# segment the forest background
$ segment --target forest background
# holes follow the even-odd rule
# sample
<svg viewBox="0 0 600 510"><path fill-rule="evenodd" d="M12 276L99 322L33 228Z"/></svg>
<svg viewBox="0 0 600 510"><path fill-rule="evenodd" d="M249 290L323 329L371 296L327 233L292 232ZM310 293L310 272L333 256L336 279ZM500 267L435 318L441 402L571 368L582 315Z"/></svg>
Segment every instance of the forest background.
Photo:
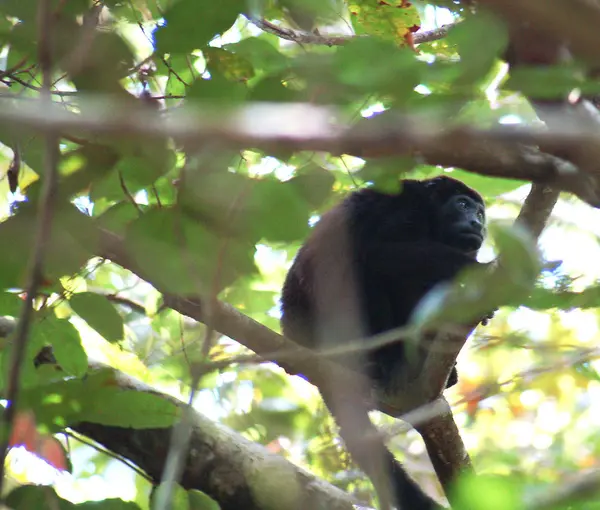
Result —
<svg viewBox="0 0 600 510"><path fill-rule="evenodd" d="M470 295L433 297L442 310L500 307L491 324L470 336L459 357L459 384L445 394L459 429L449 447L452 454L467 451L478 474L452 502L453 508L600 508L594 496L600 483L600 385L598 354L600 287L600 173L598 96L600 2L585 0L382 1L210 0L6 0L0 4L0 305L2 424L0 470L3 500L10 508L124 508L231 509L350 508L350 502L378 505L372 486L346 455L317 389L324 372L310 354L290 351L291 344L279 335L279 293L287 268L318 217L350 191L366 186L397 192L399 177L424 178L447 173L475 188L486 200L491 236L479 256L484 262L503 257L497 276L473 278ZM395 454L424 489L441 502L448 494L419 434L382 413L372 413ZM425 324L436 313L425 307L419 319ZM50 345L53 355L40 359L40 350ZM441 458L447 446L434 444Z"/></svg>

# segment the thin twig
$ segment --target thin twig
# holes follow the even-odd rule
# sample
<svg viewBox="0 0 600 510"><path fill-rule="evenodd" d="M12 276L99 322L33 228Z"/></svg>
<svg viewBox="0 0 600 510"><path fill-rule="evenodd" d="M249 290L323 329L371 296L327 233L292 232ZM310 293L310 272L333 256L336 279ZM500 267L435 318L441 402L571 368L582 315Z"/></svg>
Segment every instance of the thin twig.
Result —
<svg viewBox="0 0 600 510"><path fill-rule="evenodd" d="M138 214L142 214L141 208L129 191L124 180L124 179L123 175L121 171L118 171L118 175L121 188L128 201L132 204L135 209L137 210Z"/></svg>
<svg viewBox="0 0 600 510"><path fill-rule="evenodd" d="M152 483L152 478L145 472L125 457L105 448L97 443L87 439L86 437L76 432L66 430L62 433L68 437L101 453L111 458L119 461L129 468L142 478Z"/></svg>

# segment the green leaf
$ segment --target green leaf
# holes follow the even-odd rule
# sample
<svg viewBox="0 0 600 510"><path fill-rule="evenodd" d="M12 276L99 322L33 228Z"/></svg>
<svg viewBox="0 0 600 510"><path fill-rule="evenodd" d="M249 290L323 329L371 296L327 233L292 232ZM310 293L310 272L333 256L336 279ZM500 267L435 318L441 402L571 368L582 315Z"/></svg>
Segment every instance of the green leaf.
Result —
<svg viewBox="0 0 600 510"><path fill-rule="evenodd" d="M127 228L126 244L137 256L137 262L148 279L164 290L186 294L194 294L219 290L231 284L237 277L254 272L254 243L238 238L227 237L176 209L151 209Z"/></svg>
<svg viewBox="0 0 600 510"><path fill-rule="evenodd" d="M448 36L448 44L457 44L460 56L459 66L462 71L462 82L469 83L484 78L490 71L494 63L504 52L508 44L508 36L505 24L496 16L487 11L482 11L474 15L470 15L462 22L456 25L450 32Z"/></svg>
<svg viewBox="0 0 600 510"><path fill-rule="evenodd" d="M150 159L141 157L131 156L120 159L112 173L105 179L102 182L96 183L92 186L91 200L96 200L103 198L109 200L115 200L122 201L128 199L122 186L124 185L128 194L132 196L140 190L150 186L160 177L172 168L173 161L165 161L159 166L150 164Z"/></svg>
<svg viewBox="0 0 600 510"><path fill-rule="evenodd" d="M85 377L64 379L64 375L49 366L42 366L35 370L32 363L26 363L22 368L27 368L31 365L34 377L30 378L29 384L21 386L21 391L18 405L20 409L30 409L34 410L38 426L45 427L52 433L57 432L69 424L82 421L82 411L88 407L95 405L95 392L109 384L113 384L114 374L109 371L101 371L89 372Z"/></svg>
<svg viewBox="0 0 600 510"><path fill-rule="evenodd" d="M263 313L271 308L276 305L278 293L273 291L265 290L258 290L242 285L238 284L227 290L224 294L223 299L247 315L251 316L254 314Z"/></svg>
<svg viewBox="0 0 600 510"><path fill-rule="evenodd" d="M352 24L358 34L368 34L392 40L396 44L403 44L405 35L421 25L419 13L413 3L400 0L379 1L375 0L351 0L348 5L350 11Z"/></svg>
<svg viewBox="0 0 600 510"><path fill-rule="evenodd" d="M119 158L118 156L110 147L93 144L89 144L81 148L65 154L61 159L61 173L66 175L61 179L60 192L62 196L69 198L73 195L85 190L93 183L103 178L110 173Z"/></svg>
<svg viewBox="0 0 600 510"><path fill-rule="evenodd" d="M134 206L131 202L127 201L128 202L121 202L109 208L97 218L98 224L101 228L104 228L114 233L122 234L128 224L139 217L140 215L139 209ZM144 207L139 206L143 211Z"/></svg>
<svg viewBox="0 0 600 510"><path fill-rule="evenodd" d="M74 360L64 359L68 371L72 374L84 374L87 368L87 358L80 343L79 335L72 325L62 319L57 319L55 315L51 313L38 312L34 315L26 345L25 362L21 365L20 384L21 389L34 387L39 384L40 380L33 362L42 349L47 346L52 346L55 342L60 343L65 335L65 342L70 345L73 352ZM12 348L5 349L1 358L3 373L8 373L11 369L12 356L9 356ZM0 378L0 387L6 383L5 378ZM12 335L8 337L14 339L14 330Z"/></svg>
<svg viewBox="0 0 600 510"><path fill-rule="evenodd" d="M298 92L283 84L283 77L277 76L269 76L257 82L249 91L248 100L253 101L278 102L293 102L298 100Z"/></svg>
<svg viewBox="0 0 600 510"><path fill-rule="evenodd" d="M517 189L527 184L527 182L513 179L508 179L482 176L477 174L460 170L454 170L450 175L462 181L468 186L473 188L487 199L493 198Z"/></svg>
<svg viewBox="0 0 600 510"><path fill-rule="evenodd" d="M172 54L165 58L165 63L161 62L156 66L160 69L161 74L165 74L168 78L165 90L166 97L173 96L185 96L189 86L194 80L197 74L193 66L193 62L187 54ZM171 100L167 99L168 106L177 104L182 99L178 98Z"/></svg>
<svg viewBox="0 0 600 510"><path fill-rule="evenodd" d="M173 167L175 163L175 159L174 154L170 152L160 151L160 153L148 154L144 157L134 156L129 156L122 159L117 164L115 173L119 174L129 194L133 195L138 191L150 186ZM120 200L125 199L125 194L121 189ZM148 147L153 146L150 143Z"/></svg>
<svg viewBox="0 0 600 510"><path fill-rule="evenodd" d="M2 3L2 14L9 15L18 18L22 21L36 22L39 12L39 8L37 2L23 2L19 0L4 0ZM53 0L49 2L50 9L61 9L61 15L67 14L73 16L82 14L89 10L89 3L85 0L71 0L66 3L61 0Z"/></svg>
<svg viewBox="0 0 600 510"><path fill-rule="evenodd" d="M209 43L216 35L221 34L229 29L247 6L243 0L222 0L217 6L212 0L180 0L164 12L165 26L159 27L155 34L157 52L162 54L167 53L186 53L203 47Z"/></svg>
<svg viewBox="0 0 600 510"><path fill-rule="evenodd" d="M247 60L256 68L269 75L274 74L278 74L289 69L290 65L290 59L284 55L271 43L261 38L254 37L250 37L233 44L225 45L224 48L234 54Z"/></svg>
<svg viewBox="0 0 600 510"><path fill-rule="evenodd" d="M0 316L5 316L18 317L21 311L23 305L23 301L18 294L10 292L0 292Z"/></svg>
<svg viewBox="0 0 600 510"><path fill-rule="evenodd" d="M34 329L33 335L41 335L40 341L52 345L53 353L59 366L68 374L78 377L82 377L87 372L88 366L88 357L81 343L81 339L78 331L67 319L48 318L40 321Z"/></svg>
<svg viewBox="0 0 600 510"><path fill-rule="evenodd" d="M297 192L308 204L315 209L321 207L328 197L331 196L333 184L335 183L335 178L332 173L319 166L314 164L310 164L297 170L296 176L288 181L289 185L294 188Z"/></svg>
<svg viewBox="0 0 600 510"><path fill-rule="evenodd" d="M116 387L103 387L93 391L93 401L86 406L81 415L83 420L103 425L138 429L159 428L171 427L179 419L180 409L175 403L163 397L149 393L133 390L126 390Z"/></svg>
<svg viewBox="0 0 600 510"><path fill-rule="evenodd" d="M209 496L202 492L197 490L192 489L188 491L189 505L189 510L220 510L219 504Z"/></svg>
<svg viewBox="0 0 600 510"><path fill-rule="evenodd" d="M334 69L341 83L355 87L361 91L372 93L388 94L399 99L406 99L412 94L414 89L421 81L421 72L424 67L423 63L416 60L414 52L407 48L399 48L392 43L371 38L355 38L340 48L334 56ZM380 56L386 54L386 59Z"/></svg>
<svg viewBox="0 0 600 510"><path fill-rule="evenodd" d="M27 510L49 508L60 510L72 510L76 508L74 504L59 497L52 487L39 485L23 485L12 490L6 498L6 503L12 510Z"/></svg>
<svg viewBox="0 0 600 510"><path fill-rule="evenodd" d="M243 100L249 90L243 84L230 81L217 74L213 74L210 79L204 79L200 78L193 83L189 89L187 98L215 103L216 102L225 102L230 103L239 102Z"/></svg>
<svg viewBox="0 0 600 510"><path fill-rule="evenodd" d="M566 97L573 89L579 88L584 95L597 95L600 91L600 84L594 81L583 81L582 76L582 70L573 65L556 65L552 66L541 66L535 67L519 66L511 71L509 78L503 86L505 90L516 90L530 98L551 99Z"/></svg>
<svg viewBox="0 0 600 510"><path fill-rule="evenodd" d="M140 506L131 501L123 501L122 499L112 498L96 501L90 501L74 505L74 508L78 510L140 510Z"/></svg>
<svg viewBox="0 0 600 510"><path fill-rule="evenodd" d="M71 308L94 329L109 342L117 342L123 339L124 335L124 324L121 316L116 309L105 296L90 292L75 293L69 300Z"/></svg>
<svg viewBox="0 0 600 510"><path fill-rule="evenodd" d="M176 157L174 151L168 148L164 140L147 143L140 139L129 139L115 143L111 150L117 151L121 157L115 165L111 172L102 179L94 182L91 187L90 198L93 202L103 199L110 201L118 201L129 200L128 195L132 196L138 191L149 187L174 167L176 163Z"/></svg>
<svg viewBox="0 0 600 510"><path fill-rule="evenodd" d="M79 64L78 59L66 59L68 65L66 70L71 73L73 82L79 91L90 92L114 93L125 99L133 99L130 95L126 94L121 85L120 81L134 65L134 56L132 50L126 41L121 37L117 31L98 31L91 40L91 47L85 52L85 65ZM75 40L67 49L71 52L73 47L80 39L80 27L76 25L78 31Z"/></svg>
<svg viewBox="0 0 600 510"><path fill-rule="evenodd" d="M238 82L245 82L254 77L255 73L252 63L243 55L235 52L225 50L235 45L228 45L223 48L210 47L204 48L202 52L206 61L207 68L211 75L218 74L231 81ZM257 38L249 38L242 41L255 40Z"/></svg>
<svg viewBox="0 0 600 510"><path fill-rule="evenodd" d="M500 287L497 292L502 293L506 289L506 299L510 295L516 293L522 295L523 291L529 292L541 270L541 266L535 243L528 231L520 225L507 225L499 223L494 223L489 226L488 230L493 239L499 254L499 259L501 279L498 283Z"/></svg>
<svg viewBox="0 0 600 510"><path fill-rule="evenodd" d="M535 288L529 297L524 303L525 306L535 310L546 310L555 308L563 310L600 308L600 286L596 285L587 288L580 292L566 291L557 291L541 288Z"/></svg>
<svg viewBox="0 0 600 510"><path fill-rule="evenodd" d="M264 240L275 242L291 242L305 238L309 231L309 221L310 210L302 195L303 191L299 190L294 182L290 181L286 182L265 179L257 181L250 191L246 207L251 211L252 217L251 228L257 232Z"/></svg>
<svg viewBox="0 0 600 510"><path fill-rule="evenodd" d="M523 483L516 477L504 477L493 475L478 475L476 476L467 476L459 478L457 486L454 490L457 503L456 510L520 510L524 508L523 499Z"/></svg>
<svg viewBox="0 0 600 510"><path fill-rule="evenodd" d="M412 322L421 327L433 325L449 320L462 322L482 318L487 314L503 305L517 306L525 302L534 285L541 268L534 241L526 230L518 225L492 224L490 228L499 256L499 265L490 272L487 264L480 264L466 269L458 275L453 282L440 284L423 298L413 313Z"/></svg>
<svg viewBox="0 0 600 510"><path fill-rule="evenodd" d="M190 172L186 177L186 186L181 190L180 203L190 214L201 218L212 231L220 235L234 236L241 241L255 243L262 239L277 242L284 242L302 239L308 234L309 204L303 195L306 191L294 181L282 182L272 178L253 179L238 173L211 172L205 171Z"/></svg>
<svg viewBox="0 0 600 510"><path fill-rule="evenodd" d="M44 278L51 280L77 272L81 266L91 257L96 244L96 230L90 219L79 212L72 205L61 203L53 218L51 234L44 262ZM0 224L0 245L6 247L0 251L0 288L23 288L28 269L28 264L33 248L34 234L36 230L36 213L35 200L29 196L34 203L21 204L18 214Z"/></svg>
<svg viewBox="0 0 600 510"><path fill-rule="evenodd" d="M148 13L154 21L162 18L164 11L179 0L162 0L160 3L156 2L144 2L142 3L119 0L104 0L104 4L109 8L111 13L118 19L124 18L135 24L139 22L141 14L146 19L148 19Z"/></svg>
<svg viewBox="0 0 600 510"><path fill-rule="evenodd" d="M279 6L283 8L286 15L286 19L296 26L305 31L309 32L318 25L326 25L335 23L343 19L345 9L342 2L335 0L278 0Z"/></svg>
<svg viewBox="0 0 600 510"><path fill-rule="evenodd" d="M409 157L396 157L394 158L387 158L375 161L373 160L367 161L363 167L357 174L360 179L372 183L377 190L388 193L399 193L401 189L401 184L400 180L404 177L404 174L412 170L415 165L414 159Z"/></svg>

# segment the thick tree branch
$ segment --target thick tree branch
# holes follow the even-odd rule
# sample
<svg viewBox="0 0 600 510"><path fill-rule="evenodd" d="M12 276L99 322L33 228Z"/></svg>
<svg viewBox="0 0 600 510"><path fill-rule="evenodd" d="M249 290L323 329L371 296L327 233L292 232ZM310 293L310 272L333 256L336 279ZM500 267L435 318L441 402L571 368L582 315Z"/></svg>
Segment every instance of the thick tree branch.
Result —
<svg viewBox="0 0 600 510"><path fill-rule="evenodd" d="M188 454L179 483L187 489L201 490L215 499L223 510L272 510L293 509L352 510L352 500L345 492L309 474L280 456L268 452L263 446L256 444L225 427L206 418L199 413L194 412L192 418L192 432ZM112 451L132 461L149 475L154 482L159 484L173 429L135 429L114 427L90 423L71 424L74 430L92 439ZM163 394L124 374L114 370L120 388L152 393L173 402L183 410L187 406L183 402Z"/></svg>
<svg viewBox="0 0 600 510"><path fill-rule="evenodd" d="M452 505L452 485L461 475L473 473L470 457L466 449L457 426L454 420L452 410L444 398L440 399L446 406L445 412L437 414L430 420L424 420L419 423L415 424L415 428L422 437L435 472L449 500Z"/></svg>
<svg viewBox="0 0 600 510"><path fill-rule="evenodd" d="M538 239L546 225L559 196L558 190L542 184L533 184L529 194L516 220L516 223L527 228L531 235L536 239Z"/></svg>
<svg viewBox="0 0 600 510"><path fill-rule="evenodd" d="M272 510L293 509L352 510L357 502L343 491L301 469L280 456L269 452L261 445L256 444L221 424L212 421L192 409L191 415L192 427L188 453L178 482L186 489L196 489L206 493L219 502L221 510ZM174 428L132 429L84 422L68 424L75 431L88 437L114 453L132 462L145 472L155 485L160 483ZM115 384L124 390L132 390L154 394L177 405L183 412L189 412L188 404L163 393L124 373L100 363L90 362L89 371L112 370ZM17 321L9 318L0 318L0 338L6 338L15 331ZM54 359L44 358L43 363L54 363Z"/></svg>
<svg viewBox="0 0 600 510"><path fill-rule="evenodd" d="M370 158L410 155L423 160L429 164L460 168L483 175L547 183L560 190L572 192L593 206L600 206L600 165L582 170L570 162L525 146L539 144L549 149L573 147L590 155L595 154L600 146L600 131L566 121L549 130L506 127L488 130L478 130L462 127L448 128L446 118L422 118L388 114L360 122L354 127L342 121L332 122L341 115L334 109L303 104L253 104L233 110L188 107L162 115L142 107L137 102L83 101L82 114L75 114L58 107L50 108L37 101L21 102L16 106L5 98L0 98L0 120L15 128L28 128L44 131L50 130L93 134L104 134L117 137L142 135L150 139L171 137L190 145L200 147L218 143L220 147L327 151L337 155L346 154Z"/></svg>

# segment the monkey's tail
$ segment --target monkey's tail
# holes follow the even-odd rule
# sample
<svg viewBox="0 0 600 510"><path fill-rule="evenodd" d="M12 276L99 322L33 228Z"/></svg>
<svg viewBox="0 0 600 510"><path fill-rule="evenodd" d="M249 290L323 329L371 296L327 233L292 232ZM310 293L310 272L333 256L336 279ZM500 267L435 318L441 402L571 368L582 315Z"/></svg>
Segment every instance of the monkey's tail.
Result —
<svg viewBox="0 0 600 510"><path fill-rule="evenodd" d="M394 507L404 510L440 510L444 509L434 499L427 495L409 475L387 447L381 434L370 420L366 406L357 406L355 401L349 402L342 398L324 397L325 402L335 419L340 430L340 434L352 458L371 480L379 497L381 508L390 508Z"/></svg>

